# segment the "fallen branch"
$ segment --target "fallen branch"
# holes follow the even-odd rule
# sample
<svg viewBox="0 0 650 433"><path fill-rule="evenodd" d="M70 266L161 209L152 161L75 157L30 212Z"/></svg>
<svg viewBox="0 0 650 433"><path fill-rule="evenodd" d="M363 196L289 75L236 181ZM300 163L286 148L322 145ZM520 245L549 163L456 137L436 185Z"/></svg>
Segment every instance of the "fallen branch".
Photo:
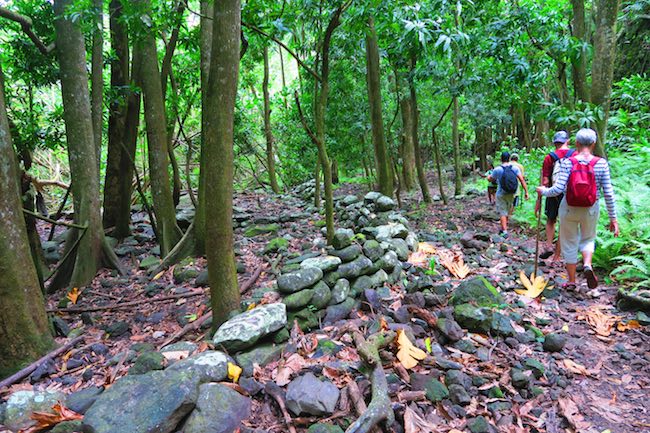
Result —
<svg viewBox="0 0 650 433"><path fill-rule="evenodd" d="M41 220L45 221L54 225L59 225L71 228L77 228L75 229L85 230L88 226L54 220L50 218L44 216L23 207L23 212L31 216Z"/></svg>
<svg viewBox="0 0 650 433"><path fill-rule="evenodd" d="M30 375L38 366L47 361L54 358L67 351L85 338L85 336L81 335L68 342L62 346L50 352L28 366L1 381L0 382L0 389L11 385L18 381L19 381Z"/></svg>
<svg viewBox="0 0 650 433"><path fill-rule="evenodd" d="M243 294L249 290L254 284L262 273L264 267L263 265L259 265L251 277L245 282L240 286L240 294Z"/></svg>
<svg viewBox="0 0 650 433"><path fill-rule="evenodd" d="M191 292L180 294L169 295L161 297L122 303L116 303L108 305L77 308L48 309L47 312L66 313L76 313L100 311L119 309L136 306L143 305L144 303L149 304L155 302L167 301L177 299L190 297L204 295L205 291L197 291L195 292Z"/></svg>
<svg viewBox="0 0 650 433"><path fill-rule="evenodd" d="M379 354L379 349L384 347L391 343L395 338L395 333L391 331L384 333L377 333L365 340L360 332L354 332L354 337L358 352L361 357L372 369L370 380L372 384L372 395L371 402L367 409L346 431L346 433L368 433L380 422L390 425L396 420L392 409L391 402L388 392L388 386L386 377ZM351 397L354 401L352 394Z"/></svg>
<svg viewBox="0 0 650 433"><path fill-rule="evenodd" d="M294 425L290 415L287 410L282 389L274 382L270 381L265 384L265 392L274 399L280 408L287 428L290 433L298 433Z"/></svg>

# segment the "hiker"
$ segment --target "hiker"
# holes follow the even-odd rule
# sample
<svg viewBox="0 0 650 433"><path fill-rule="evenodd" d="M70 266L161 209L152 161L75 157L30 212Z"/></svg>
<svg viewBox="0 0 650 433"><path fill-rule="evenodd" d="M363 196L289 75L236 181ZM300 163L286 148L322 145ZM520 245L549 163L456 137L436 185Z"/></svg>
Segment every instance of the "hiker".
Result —
<svg viewBox="0 0 650 433"><path fill-rule="evenodd" d="M559 175L561 163L564 159L572 156L575 150L570 148L569 144L570 142L569 134L565 131L557 131L552 139L556 149L545 156L541 172L541 185L547 187L553 186L556 182ZM553 262L560 261L561 246L559 240L554 248L555 228L559 208L564 194L561 194L555 197L546 197L545 204L545 214L547 219L546 226L546 242L547 246L546 250L540 254L540 259L547 259L553 254ZM541 210L541 196L539 196L535 207L536 216Z"/></svg>
<svg viewBox="0 0 650 433"><path fill-rule="evenodd" d="M487 195L489 204L494 204L495 200L495 197L497 189L497 185L496 180L488 181L487 190ZM488 171L484 174L477 171L478 175L483 178L488 178L492 175L494 168L491 160L487 161Z"/></svg>
<svg viewBox="0 0 650 433"><path fill-rule="evenodd" d="M510 155L507 151L502 153L501 158L502 165L495 168L490 176L488 176L488 181L497 183L496 202L496 208L500 218L500 222L501 230L499 234L506 238L508 237L508 226L509 218L514 202L514 197L520 182L525 192L525 198L528 199L528 191L526 183L519 169L510 163Z"/></svg>
<svg viewBox="0 0 650 433"><path fill-rule="evenodd" d="M583 272L589 288L594 290L598 285L598 280L592 268L592 258L595 247L596 232L599 215L599 189L603 193L610 221L609 228L616 238L619 234L619 228L616 217L615 202L608 161L592 154L597 138L596 132L591 129L581 129L576 136L576 154L562 161L557 182L551 187L541 186L537 188L538 193L546 197L556 197L564 193L559 209L561 252L566 265L568 280L563 286L569 290L576 290L576 274L578 251L582 252Z"/></svg>
<svg viewBox="0 0 650 433"><path fill-rule="evenodd" d="M523 165L518 162L519 161L519 157L517 153L512 153L511 156L510 161L514 167L517 167L520 171L521 175L525 178L525 171ZM514 211L514 208L521 205L520 195L520 191L518 189L515 194L515 198L513 208ZM511 209L511 213L512 215L512 211Z"/></svg>

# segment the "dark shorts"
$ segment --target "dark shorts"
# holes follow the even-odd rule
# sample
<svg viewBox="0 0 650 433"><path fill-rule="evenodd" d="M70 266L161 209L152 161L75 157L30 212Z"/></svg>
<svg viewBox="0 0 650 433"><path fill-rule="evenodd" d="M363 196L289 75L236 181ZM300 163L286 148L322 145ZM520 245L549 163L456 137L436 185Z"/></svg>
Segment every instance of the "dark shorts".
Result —
<svg viewBox="0 0 650 433"><path fill-rule="evenodd" d="M495 186L489 185L487 188L488 193L491 194L495 194L497 190L497 186Z"/></svg>
<svg viewBox="0 0 650 433"><path fill-rule="evenodd" d="M563 194L555 197L546 197L545 214L548 221L554 222L557 220L559 211L560 204L563 198Z"/></svg>

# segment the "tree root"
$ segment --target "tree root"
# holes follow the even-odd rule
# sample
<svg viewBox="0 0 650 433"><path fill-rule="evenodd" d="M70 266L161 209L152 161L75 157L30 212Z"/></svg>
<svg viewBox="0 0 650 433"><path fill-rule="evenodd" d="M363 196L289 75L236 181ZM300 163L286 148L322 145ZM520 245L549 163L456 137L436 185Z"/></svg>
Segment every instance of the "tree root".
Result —
<svg viewBox="0 0 650 433"><path fill-rule="evenodd" d="M392 424L395 418L388 392L388 385L379 354L379 349L388 345L395 339L395 332L390 331L385 333L379 333L372 335L366 341L359 331L354 333L354 338L359 354L362 358L372 369L370 380L372 384L372 396L371 401L367 409L346 431L346 433L369 433L379 422L384 422L388 425Z"/></svg>
<svg viewBox="0 0 650 433"><path fill-rule="evenodd" d="M196 244L194 222L192 223L183 235L181 239L163 259L161 263L150 272L151 275L155 275L179 262L185 258L195 254Z"/></svg>

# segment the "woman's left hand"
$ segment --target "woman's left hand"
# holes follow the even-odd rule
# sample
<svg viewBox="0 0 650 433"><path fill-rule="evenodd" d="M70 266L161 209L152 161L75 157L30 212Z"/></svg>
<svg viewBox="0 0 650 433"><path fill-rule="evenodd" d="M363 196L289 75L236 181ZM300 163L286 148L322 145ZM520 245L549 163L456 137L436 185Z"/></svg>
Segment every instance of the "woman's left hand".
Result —
<svg viewBox="0 0 650 433"><path fill-rule="evenodd" d="M618 237L619 235L619 226L617 220L613 219L615 220L610 220L609 229L614 235L614 237Z"/></svg>

